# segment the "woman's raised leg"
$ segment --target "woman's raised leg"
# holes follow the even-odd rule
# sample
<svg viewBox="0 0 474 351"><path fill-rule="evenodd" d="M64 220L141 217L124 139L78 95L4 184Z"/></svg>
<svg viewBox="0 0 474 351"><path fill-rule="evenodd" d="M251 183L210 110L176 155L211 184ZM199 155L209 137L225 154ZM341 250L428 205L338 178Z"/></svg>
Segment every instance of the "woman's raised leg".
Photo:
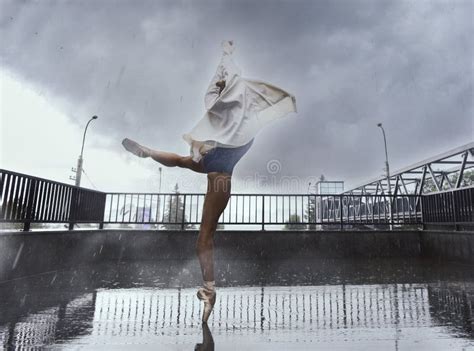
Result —
<svg viewBox="0 0 474 351"><path fill-rule="evenodd" d="M183 156L173 153L162 151L152 149L139 144L131 139L125 138L122 142L122 144L126 150L130 152L139 157L146 158L150 157L157 162L158 162L165 166L170 167L178 167L185 168L201 173L205 173L202 166L202 162L194 162L190 156Z"/></svg>

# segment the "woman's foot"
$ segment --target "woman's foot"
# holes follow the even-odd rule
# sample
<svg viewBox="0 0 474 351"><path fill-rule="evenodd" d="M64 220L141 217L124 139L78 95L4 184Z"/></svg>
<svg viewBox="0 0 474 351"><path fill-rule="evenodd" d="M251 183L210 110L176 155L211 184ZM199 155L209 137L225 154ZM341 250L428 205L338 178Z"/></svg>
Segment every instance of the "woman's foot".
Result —
<svg viewBox="0 0 474 351"><path fill-rule="evenodd" d="M150 157L150 150L147 148L130 139L126 138L122 140L122 144L126 150L139 157L144 158Z"/></svg>
<svg viewBox="0 0 474 351"><path fill-rule="evenodd" d="M204 287L203 287L199 289L198 288L197 296L200 300L204 302L204 307L203 311L202 320L203 323L207 323L207 322L215 304L216 300L216 292L213 290L209 290Z"/></svg>

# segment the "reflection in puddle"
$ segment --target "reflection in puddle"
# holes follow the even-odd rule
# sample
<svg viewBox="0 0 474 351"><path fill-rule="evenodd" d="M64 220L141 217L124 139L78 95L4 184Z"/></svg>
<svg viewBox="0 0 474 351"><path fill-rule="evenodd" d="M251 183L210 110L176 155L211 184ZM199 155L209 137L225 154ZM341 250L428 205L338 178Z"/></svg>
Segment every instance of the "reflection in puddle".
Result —
<svg viewBox="0 0 474 351"><path fill-rule="evenodd" d="M102 263L69 271L56 272L0 283L0 342L6 349L21 350L53 349L62 350L205 350L259 350L384 350L474 350L473 338L474 274L469 266L418 260L299 260L288 261L229 261L218 264L219 285L216 305L207 327L200 323L201 305L196 297L198 265L185 261Z"/></svg>
<svg viewBox="0 0 474 351"><path fill-rule="evenodd" d="M214 340L212 336L212 334L207 324L203 324L202 326L202 330L203 338L202 343L198 343L195 347L195 351L214 351Z"/></svg>
<svg viewBox="0 0 474 351"><path fill-rule="evenodd" d="M322 331L338 329L345 329L407 327L414 327L430 325L430 318L427 287L412 285L396 285L394 286L337 286L269 287L223 288L219 289L219 298L209 321L209 327L217 327L217 331L233 329L254 332L262 330L277 330L298 331L292 336L305 340L306 331L320 331L319 338L325 337ZM201 313L201 306L196 298L194 289L127 289L97 291L92 335L98 338L121 337L131 338L160 333L169 336L187 334L187 328L195 326Z"/></svg>
<svg viewBox="0 0 474 351"><path fill-rule="evenodd" d="M14 345L18 348L40 347L46 345L63 348L107 349L107 345L125 346L140 345L170 346L170 349L197 350L214 350L214 341L216 349L231 350L235 344L253 346L260 349L272 344L284 348L299 345L306 349L314 349L315 345L332 345L336 347L363 346L391 349L410 349L416 345L420 348L443 349L455 347L467 347L472 336L472 298L465 291L466 285L461 284L449 287L430 284L394 284L390 285L358 285L220 288L217 303L209 321L209 328L200 325L201 306L195 296L195 289L165 289L153 288L101 289L77 297L65 304L45 309L0 327L0 336L5 346Z"/></svg>

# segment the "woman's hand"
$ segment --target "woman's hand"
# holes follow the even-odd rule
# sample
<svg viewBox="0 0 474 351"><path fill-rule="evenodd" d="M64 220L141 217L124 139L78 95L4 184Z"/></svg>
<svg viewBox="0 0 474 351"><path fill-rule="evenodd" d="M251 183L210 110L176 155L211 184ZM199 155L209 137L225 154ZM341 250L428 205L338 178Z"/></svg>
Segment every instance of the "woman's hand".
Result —
<svg viewBox="0 0 474 351"><path fill-rule="evenodd" d="M216 86L219 87L220 91L219 89L219 96L224 89L226 84L225 80L221 80L217 82L216 81Z"/></svg>

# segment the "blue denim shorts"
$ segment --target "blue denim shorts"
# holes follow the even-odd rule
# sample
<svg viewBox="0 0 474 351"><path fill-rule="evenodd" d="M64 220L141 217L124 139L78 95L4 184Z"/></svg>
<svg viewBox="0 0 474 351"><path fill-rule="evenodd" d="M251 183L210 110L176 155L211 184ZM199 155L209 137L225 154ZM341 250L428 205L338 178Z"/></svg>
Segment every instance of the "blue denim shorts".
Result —
<svg viewBox="0 0 474 351"><path fill-rule="evenodd" d="M242 146L236 147L216 147L207 152L202 158L202 162L205 173L214 172L222 172L232 174L234 168L237 163L241 158L248 150L253 143L254 138L246 144Z"/></svg>

